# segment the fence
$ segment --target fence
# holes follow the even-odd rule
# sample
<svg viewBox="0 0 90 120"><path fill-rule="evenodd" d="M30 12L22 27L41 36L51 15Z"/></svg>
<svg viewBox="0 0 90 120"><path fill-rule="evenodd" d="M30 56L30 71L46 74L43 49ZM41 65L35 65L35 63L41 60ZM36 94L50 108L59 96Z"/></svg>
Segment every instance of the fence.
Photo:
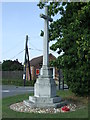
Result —
<svg viewBox="0 0 90 120"><path fill-rule="evenodd" d="M2 71L2 79L15 79L13 80L17 79L15 80L19 79L23 79L23 71Z"/></svg>
<svg viewBox="0 0 90 120"><path fill-rule="evenodd" d="M23 79L23 71L2 71L2 79L15 79L13 80L17 79L21 79L19 80ZM63 77L62 70L60 70L60 79L63 80ZM59 73L56 73L57 81L59 77Z"/></svg>

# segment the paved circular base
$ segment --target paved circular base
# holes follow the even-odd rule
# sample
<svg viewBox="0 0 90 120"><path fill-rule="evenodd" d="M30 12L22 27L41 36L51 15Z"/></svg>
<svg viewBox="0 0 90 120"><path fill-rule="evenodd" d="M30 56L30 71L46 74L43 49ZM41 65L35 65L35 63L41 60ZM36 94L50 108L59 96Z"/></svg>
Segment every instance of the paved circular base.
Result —
<svg viewBox="0 0 90 120"><path fill-rule="evenodd" d="M17 103L10 105L10 109L14 110L15 111L22 112L35 113L58 113L62 112L61 109L62 108L32 108L27 106L22 102L18 102L20 103ZM70 109L70 111L75 111L77 107L75 104L69 104L68 106Z"/></svg>

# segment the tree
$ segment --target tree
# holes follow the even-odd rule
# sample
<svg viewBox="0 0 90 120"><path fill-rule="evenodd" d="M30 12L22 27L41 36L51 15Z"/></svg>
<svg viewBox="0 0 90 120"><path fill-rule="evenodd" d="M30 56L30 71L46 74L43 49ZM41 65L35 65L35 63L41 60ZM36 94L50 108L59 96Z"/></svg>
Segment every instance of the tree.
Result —
<svg viewBox="0 0 90 120"><path fill-rule="evenodd" d="M0 60L0 72L2 69L2 64Z"/></svg>
<svg viewBox="0 0 90 120"><path fill-rule="evenodd" d="M58 53L60 54L63 50L64 52L64 54L63 55L58 57L56 62L53 63L56 64L57 67L59 64L63 71L64 79L71 90L75 93L81 95L88 94L88 90L89 90L88 86L89 74L89 55L90 51L89 47L90 41L89 42L90 36L90 2L87 3L83 2L60 3L58 2L51 2L49 5L49 15L54 17L54 16L58 14L61 16L57 20L52 22L49 27L49 35L50 41L54 40L58 41L50 47L51 49L55 51L58 49L59 49ZM41 9L46 3L41 3L41 1L38 5Z"/></svg>
<svg viewBox="0 0 90 120"><path fill-rule="evenodd" d="M2 66L2 71L14 71L23 70L23 65L16 60L12 61L13 60L5 60L7 61L3 61Z"/></svg>

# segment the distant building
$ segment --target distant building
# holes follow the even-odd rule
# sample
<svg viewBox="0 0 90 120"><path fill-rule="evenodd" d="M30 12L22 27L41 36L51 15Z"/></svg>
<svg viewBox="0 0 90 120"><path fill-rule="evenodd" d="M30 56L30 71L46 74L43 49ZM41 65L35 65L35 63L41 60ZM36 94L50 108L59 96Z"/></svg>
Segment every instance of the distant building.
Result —
<svg viewBox="0 0 90 120"><path fill-rule="evenodd" d="M41 68L43 63L43 56L39 56L39 57L34 58L30 61L31 75L32 80L35 80L38 76L40 73ZM50 67L50 74L54 75L53 76L53 79L57 79L57 69L54 67ZM51 54L49 54L49 62L56 59L56 57ZM26 70L26 79L30 80L28 79L30 79L29 76L28 67Z"/></svg>

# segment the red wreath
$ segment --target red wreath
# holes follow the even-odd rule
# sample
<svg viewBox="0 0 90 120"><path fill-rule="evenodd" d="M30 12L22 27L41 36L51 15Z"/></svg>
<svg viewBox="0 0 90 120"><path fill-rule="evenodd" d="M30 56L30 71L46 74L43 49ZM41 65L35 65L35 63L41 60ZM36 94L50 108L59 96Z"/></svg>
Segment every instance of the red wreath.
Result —
<svg viewBox="0 0 90 120"><path fill-rule="evenodd" d="M70 108L66 106L62 107L61 110L62 112L66 112L70 111Z"/></svg>

